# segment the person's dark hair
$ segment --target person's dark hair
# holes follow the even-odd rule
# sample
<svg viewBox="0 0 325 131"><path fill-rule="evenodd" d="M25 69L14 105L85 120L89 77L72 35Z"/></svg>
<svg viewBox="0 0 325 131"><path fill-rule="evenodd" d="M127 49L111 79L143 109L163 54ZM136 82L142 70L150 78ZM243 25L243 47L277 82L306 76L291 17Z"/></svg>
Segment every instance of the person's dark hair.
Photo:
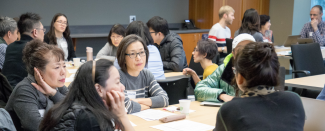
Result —
<svg viewBox="0 0 325 131"><path fill-rule="evenodd" d="M164 18L157 16L152 17L147 23L146 23L148 27L148 28L152 28L156 33L161 32L165 36L169 34L169 29L168 25L167 20L164 19Z"/></svg>
<svg viewBox="0 0 325 131"><path fill-rule="evenodd" d="M41 17L37 14L28 12L29 13L22 14L19 19L18 23L18 27L20 34L22 34L26 32L29 33L31 33L32 30L36 28L40 27L40 21Z"/></svg>
<svg viewBox="0 0 325 131"><path fill-rule="evenodd" d="M49 43L48 44L58 45L57 44L57 40L55 32L55 28L54 25L58 18L58 17L62 16L66 18L67 20L66 28L64 32L63 33L63 37L66 39L68 39L70 35L70 31L68 21L68 19L65 14L59 13L57 13L53 18L51 22L50 30L45 34L47 35L49 39Z"/></svg>
<svg viewBox="0 0 325 131"><path fill-rule="evenodd" d="M23 55L22 59L26 66L27 72L32 75L34 76L34 67L35 67L41 70L45 70L46 65L49 63L49 56L54 57L58 60L56 61L64 60L64 53L61 49L56 46L52 45L49 45L37 39L34 39L26 44L25 48L23 50ZM50 55L47 54L51 53L50 54Z"/></svg>
<svg viewBox="0 0 325 131"><path fill-rule="evenodd" d="M218 52L218 47L216 42L208 39L201 39L203 40L199 40L197 44L198 50L198 52L202 55L208 54L206 56L206 59L212 60L217 54Z"/></svg>
<svg viewBox="0 0 325 131"><path fill-rule="evenodd" d="M251 8L251 9L246 10L243 17L242 22L242 24L240 28L239 29L239 34L243 33L247 33L252 35L256 32L259 32L260 28L260 18L258 12L254 9Z"/></svg>
<svg viewBox="0 0 325 131"><path fill-rule="evenodd" d="M133 22L129 24L126 30L126 35L134 34L140 36L144 41L146 45L153 45L154 42L152 36L150 34L149 28L141 21L133 21Z"/></svg>
<svg viewBox="0 0 325 131"><path fill-rule="evenodd" d="M270 16L266 15L260 15L260 30L262 27L263 26L268 22L269 22L270 18Z"/></svg>
<svg viewBox="0 0 325 131"><path fill-rule="evenodd" d="M319 9L321 15L322 12L323 14L323 9L321 5L316 5L311 8L315 8L315 7Z"/></svg>
<svg viewBox="0 0 325 131"><path fill-rule="evenodd" d="M99 95L94 85L97 83L101 85L102 87L106 87L106 80L109 79L109 70L113 67L113 63L108 60L102 59L96 61L95 78L95 83L93 82L92 75L93 61L89 61L82 65L78 70L74 81L72 85L69 90L69 91L64 100L57 104L52 107L45 115L40 125L39 129L43 131L47 131L53 129L57 125L64 114L70 108L74 102L78 102L92 112L96 118L101 130L106 130L110 127L113 127L112 120L114 120L115 125L122 130L124 130L122 123L118 117L107 109L102 99Z"/></svg>
<svg viewBox="0 0 325 131"><path fill-rule="evenodd" d="M279 66L280 66L277 55L274 48L273 44L268 43L252 42L243 47L243 49L238 51L235 58L233 63L237 73L240 73L246 80L246 88L250 88L255 87L260 85L273 86L277 86L279 82L278 81Z"/></svg>
<svg viewBox="0 0 325 131"><path fill-rule="evenodd" d="M114 24L110 31L108 37L108 42L112 47L113 45L111 38L112 33L115 33L124 37L126 36L125 31L125 30L124 26L123 26L119 24L115 24L115 26Z"/></svg>
<svg viewBox="0 0 325 131"><path fill-rule="evenodd" d="M149 52L147 47L145 43L142 38L136 35L132 34L127 36L120 42L120 44L117 50L117 53L116 57L118 61L118 63L120 67L123 72L127 72L127 69L125 57L129 57L125 55L128 53L125 51L127 51L127 47L131 44L135 42L141 42L144 48L144 50L146 54L146 64L148 64Z"/></svg>

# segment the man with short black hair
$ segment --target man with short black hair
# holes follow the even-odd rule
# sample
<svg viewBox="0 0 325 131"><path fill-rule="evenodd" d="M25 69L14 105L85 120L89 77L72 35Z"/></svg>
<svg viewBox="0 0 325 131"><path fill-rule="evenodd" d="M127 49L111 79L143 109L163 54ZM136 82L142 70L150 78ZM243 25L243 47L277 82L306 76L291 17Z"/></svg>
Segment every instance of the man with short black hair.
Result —
<svg viewBox="0 0 325 131"><path fill-rule="evenodd" d="M310 14L311 22L306 23L303 28L300 34L301 36L301 38L313 38L314 42L320 44L320 46L325 46L325 23L323 20L322 22L323 10L322 6L318 5L314 5L316 6L313 6L310 12Z"/></svg>
<svg viewBox="0 0 325 131"><path fill-rule="evenodd" d="M7 46L17 40L18 35L17 33L18 29L17 26L17 22L13 19L9 17L0 17L0 71L3 67L4 61L5 61L5 57Z"/></svg>
<svg viewBox="0 0 325 131"><path fill-rule="evenodd" d="M25 65L22 60L22 55L23 57L22 51L25 47L26 43L34 39L38 39L42 41L43 41L45 29L40 21L41 17L37 14L33 13L26 13L21 15L18 24L19 31L21 35L21 37L20 41L16 41L8 46L6 51L5 60L2 71L3 73L7 78L11 86L14 87L25 77L27 77L27 73Z"/></svg>
<svg viewBox="0 0 325 131"><path fill-rule="evenodd" d="M151 18L147 23L149 30L154 41L157 45L158 50L159 49L161 57L163 62L163 66L164 70L171 70L175 72L180 72L185 68L187 67L187 62L184 50L182 41L179 35L172 33L169 32L168 24L166 20L158 16L154 16L156 17Z"/></svg>

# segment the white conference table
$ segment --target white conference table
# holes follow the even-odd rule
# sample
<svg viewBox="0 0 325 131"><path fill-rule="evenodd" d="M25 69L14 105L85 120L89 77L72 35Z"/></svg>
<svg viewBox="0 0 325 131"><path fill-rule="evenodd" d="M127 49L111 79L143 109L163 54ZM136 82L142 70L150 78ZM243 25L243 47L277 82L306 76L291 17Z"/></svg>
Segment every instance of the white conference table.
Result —
<svg viewBox="0 0 325 131"><path fill-rule="evenodd" d="M321 74L323 75L317 75L304 77L291 79L285 80L285 86L295 87L307 89L318 90L322 90L324 88L325 80L325 74Z"/></svg>
<svg viewBox="0 0 325 131"><path fill-rule="evenodd" d="M217 113L220 107L205 106L201 106L200 103L200 102L196 101L192 101L190 107L191 110L195 110L195 112L193 112L188 115L185 120L188 120L205 124L213 126L215 126ZM160 131L160 130L150 127L151 126L152 126L163 124L165 124L157 120L155 121L147 121L139 117L132 115L129 114L128 117L130 121L136 125L134 128L137 131ZM179 104L174 104L176 105L171 105L174 106L179 107ZM164 110L161 108L155 108L158 110ZM180 114L180 112L175 112L175 114Z"/></svg>

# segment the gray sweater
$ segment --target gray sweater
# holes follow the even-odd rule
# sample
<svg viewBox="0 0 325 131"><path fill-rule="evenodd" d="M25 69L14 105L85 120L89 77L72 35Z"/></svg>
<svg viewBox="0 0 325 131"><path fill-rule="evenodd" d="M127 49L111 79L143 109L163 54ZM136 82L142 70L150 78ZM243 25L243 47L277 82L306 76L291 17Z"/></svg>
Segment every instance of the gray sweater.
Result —
<svg viewBox="0 0 325 131"><path fill-rule="evenodd" d="M36 83L35 79L32 75L28 74L29 75L22 80L22 81L17 84L13 91L5 108L9 113L10 114L17 129L17 130L21 130L20 128L21 126L24 130L33 131L37 131L40 123L42 119L41 115L39 111L40 110L44 109L45 111L49 110L52 106L60 101L64 98L68 91L67 87L63 86L64 87L57 88L58 90L56 94L52 97L49 97L43 94L34 87L31 83Z"/></svg>
<svg viewBox="0 0 325 131"><path fill-rule="evenodd" d="M100 59L102 58L107 59L111 61L115 61L115 60L117 49L118 48L112 45L107 42L103 48L99 51L96 57L96 59Z"/></svg>
<svg viewBox="0 0 325 131"><path fill-rule="evenodd" d="M124 72L121 70L119 70L121 83L125 86L125 106L128 111L128 114L137 112L141 111L141 106L138 102L131 101L127 94L128 91L131 91L136 92L136 98L150 98L152 101L152 106L150 107L154 108L165 107L169 105L167 93L166 93L155 79L153 75L149 70L145 69L143 69L137 77L130 76L129 74Z"/></svg>
<svg viewBox="0 0 325 131"><path fill-rule="evenodd" d="M258 32L253 33L255 34L246 33L252 35L254 38L256 42L263 42L263 37L262 33ZM234 35L234 37L238 36L239 34L239 30L237 30Z"/></svg>

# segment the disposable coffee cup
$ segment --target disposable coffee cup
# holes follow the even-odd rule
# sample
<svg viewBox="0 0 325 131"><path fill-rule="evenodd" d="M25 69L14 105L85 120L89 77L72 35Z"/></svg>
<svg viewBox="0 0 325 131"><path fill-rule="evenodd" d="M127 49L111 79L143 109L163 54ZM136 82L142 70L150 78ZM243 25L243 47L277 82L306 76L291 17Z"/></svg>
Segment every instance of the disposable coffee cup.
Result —
<svg viewBox="0 0 325 131"><path fill-rule="evenodd" d="M80 58L73 58L74 66L79 67L80 65Z"/></svg>
<svg viewBox="0 0 325 131"><path fill-rule="evenodd" d="M180 107L180 111L183 115L184 114L188 115L189 113L191 100L187 99L182 99L180 100L179 101Z"/></svg>

